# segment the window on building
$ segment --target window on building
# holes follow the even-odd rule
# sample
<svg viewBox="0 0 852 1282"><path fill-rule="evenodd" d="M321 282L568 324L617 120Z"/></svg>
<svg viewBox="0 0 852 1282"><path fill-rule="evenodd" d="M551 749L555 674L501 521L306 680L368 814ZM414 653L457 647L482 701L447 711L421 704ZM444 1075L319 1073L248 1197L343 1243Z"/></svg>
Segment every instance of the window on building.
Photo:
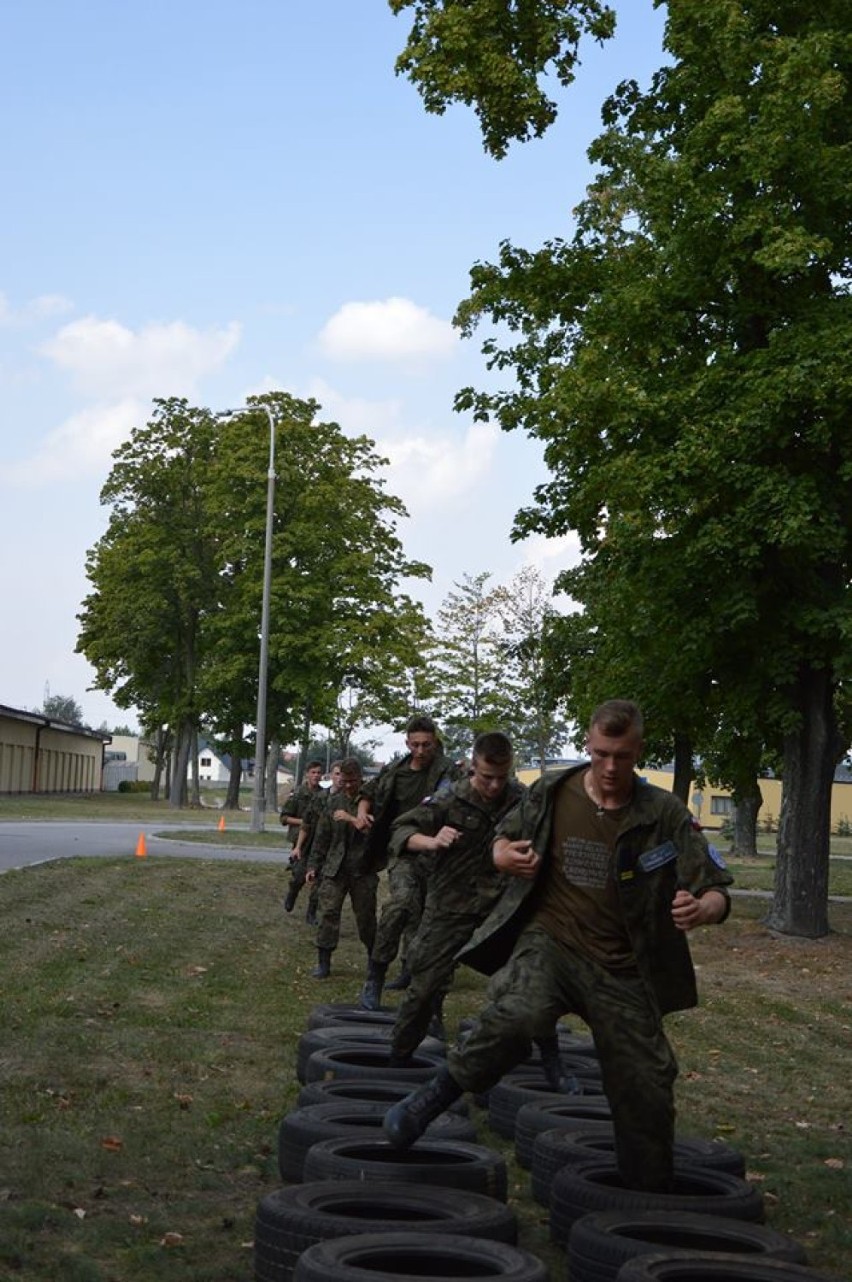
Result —
<svg viewBox="0 0 852 1282"><path fill-rule="evenodd" d="M711 803L710 810L711 814L724 816L733 814L734 808L734 802L732 797L728 796L711 796Z"/></svg>
<svg viewBox="0 0 852 1282"><path fill-rule="evenodd" d="M200 767L212 767L212 760L210 756L206 757L200 757Z"/></svg>

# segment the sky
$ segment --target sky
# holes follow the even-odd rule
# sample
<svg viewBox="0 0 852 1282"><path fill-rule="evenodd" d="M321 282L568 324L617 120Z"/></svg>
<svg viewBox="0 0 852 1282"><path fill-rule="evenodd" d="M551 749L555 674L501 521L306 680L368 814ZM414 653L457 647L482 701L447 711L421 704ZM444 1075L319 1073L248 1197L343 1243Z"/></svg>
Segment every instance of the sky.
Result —
<svg viewBox="0 0 852 1282"><path fill-rule="evenodd" d="M578 557L575 539L510 541L513 518L546 475L538 443L453 411L454 393L463 386L495 386L476 337L464 341L450 323L476 261L494 261L504 238L528 249L573 232L572 212L592 176L585 149L600 130L600 104L620 80L631 75L645 85L661 61L662 13L648 0L617 0L619 35L602 48L587 45L577 80L567 92L553 86L561 117L543 139L514 146L500 163L485 155L474 112L460 105L433 117L393 64L411 25L407 12L395 18L384 0L150 0L135 6L108 0L29 0L0 7L0 157L5 195L0 212L0 704L36 710L48 694L74 697L90 725L136 724L135 716L92 688L95 672L75 648L81 602L87 593L86 554L106 528L108 513L98 499L116 448L150 418L152 398L180 396L211 409L241 406L249 395L279 388L320 402L322 418L371 437L388 462L387 489L405 502L410 517L398 527L406 554L433 566L432 583L413 587L431 615L465 574L490 573L501 584L531 563L549 580Z"/></svg>

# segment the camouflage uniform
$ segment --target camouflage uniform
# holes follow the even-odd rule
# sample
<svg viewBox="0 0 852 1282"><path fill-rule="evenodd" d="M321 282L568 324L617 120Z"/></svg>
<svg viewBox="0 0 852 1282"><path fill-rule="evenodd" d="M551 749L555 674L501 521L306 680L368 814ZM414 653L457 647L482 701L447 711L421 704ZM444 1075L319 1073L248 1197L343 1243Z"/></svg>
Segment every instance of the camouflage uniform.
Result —
<svg viewBox="0 0 852 1282"><path fill-rule="evenodd" d="M635 960L632 970L613 971L531 922L547 861L553 859L552 828L557 790L584 766L535 783L521 803L499 826L497 835L513 840L530 839L543 862L535 881L513 877L494 909L458 959L494 975L489 986L489 1003L464 1046L447 1055L451 1077L465 1090L483 1092L529 1053L532 1039L547 1033L562 1014L577 1013L590 1025L600 1059L604 1087L612 1110L619 1167L626 1184L638 1188L664 1189L671 1181L674 1121L673 1088L678 1066L662 1028L662 1015L697 1004L695 977L685 934L674 926L670 907L677 888L699 895L707 889L723 890L732 880L679 799L636 778L632 802L623 810L615 844L613 869L623 921Z"/></svg>
<svg viewBox="0 0 852 1282"><path fill-rule="evenodd" d="M340 794L338 789L330 789L318 788L302 822L302 840L300 856L297 866L301 866L303 883L309 867L311 850L323 815L329 815L336 806L336 800ZM309 925L317 925L318 900L321 881L321 877L317 876L310 888L306 920Z"/></svg>
<svg viewBox="0 0 852 1282"><path fill-rule="evenodd" d="M407 957L413 979L399 1008L392 1036L394 1054L402 1060L413 1052L426 1034L435 1005L450 988L457 952L491 911L509 879L495 869L491 854L495 825L518 803L525 790L518 782L510 781L497 804L487 805L474 790L466 778L398 818L392 827L390 855L404 861L428 858L428 883L423 917ZM405 851L407 841L414 833L434 837L445 825L457 829L462 835L447 849L419 855Z"/></svg>
<svg viewBox="0 0 852 1282"><path fill-rule="evenodd" d="M348 822L333 819L333 811L342 809L353 815L357 815L357 797L350 798L342 791L335 794L326 811L320 815L316 833L311 845L308 868L321 877L318 905L319 924L316 943L318 949L333 951L339 940L341 912L347 893L351 902L360 939L369 954L375 938L378 877L367 854L365 834L360 832Z"/></svg>
<svg viewBox="0 0 852 1282"><path fill-rule="evenodd" d="M392 824L397 817L443 787L447 788L465 773L442 753L438 753L426 769L408 773L403 796L400 786L411 759L410 754L383 769L375 779L365 782L359 796L371 799L373 824L368 836L368 850L378 869L387 866L389 897L383 907L371 959L386 967L396 958L404 932L413 937L419 923L425 899L429 857L407 857L401 860L389 847Z"/></svg>
<svg viewBox="0 0 852 1282"><path fill-rule="evenodd" d="M295 845L301 828L286 824L287 817L298 818L303 824L311 808L322 794L322 789L309 787L306 783L302 783L291 794L282 807L280 813L280 821L290 836L291 847ZM291 911L304 884L307 869L304 857L292 864L288 890L285 901L286 911Z"/></svg>

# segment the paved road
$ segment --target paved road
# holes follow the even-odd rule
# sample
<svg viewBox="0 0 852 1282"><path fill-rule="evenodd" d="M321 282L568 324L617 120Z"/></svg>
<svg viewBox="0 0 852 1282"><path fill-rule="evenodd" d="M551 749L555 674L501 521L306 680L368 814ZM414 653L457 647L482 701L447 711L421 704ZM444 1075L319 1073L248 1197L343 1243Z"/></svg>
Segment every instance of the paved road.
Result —
<svg viewBox="0 0 852 1282"><path fill-rule="evenodd" d="M180 834L193 826L189 825L155 823L153 830L140 823L97 823L55 821L51 822L0 822L0 872L23 867L68 856L134 856L140 832L145 834L147 857L175 856L205 859L233 859L257 862L284 862L284 849L269 849L223 846L219 837L214 844L180 841ZM154 836L152 831L174 833L168 838Z"/></svg>

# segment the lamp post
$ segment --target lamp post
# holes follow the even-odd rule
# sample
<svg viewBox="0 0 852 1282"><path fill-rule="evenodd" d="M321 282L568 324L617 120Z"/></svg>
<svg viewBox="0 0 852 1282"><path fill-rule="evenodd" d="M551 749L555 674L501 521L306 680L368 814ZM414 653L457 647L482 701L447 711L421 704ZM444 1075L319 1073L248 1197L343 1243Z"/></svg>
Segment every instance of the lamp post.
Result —
<svg viewBox="0 0 852 1282"><path fill-rule="evenodd" d="M250 832L263 832L265 827L266 735L269 637L275 478L275 422L271 409L267 404L262 403L257 405L219 411L218 416L227 417L246 416L263 410L267 415L270 429L263 579L255 746L255 771L250 828Z"/></svg>

